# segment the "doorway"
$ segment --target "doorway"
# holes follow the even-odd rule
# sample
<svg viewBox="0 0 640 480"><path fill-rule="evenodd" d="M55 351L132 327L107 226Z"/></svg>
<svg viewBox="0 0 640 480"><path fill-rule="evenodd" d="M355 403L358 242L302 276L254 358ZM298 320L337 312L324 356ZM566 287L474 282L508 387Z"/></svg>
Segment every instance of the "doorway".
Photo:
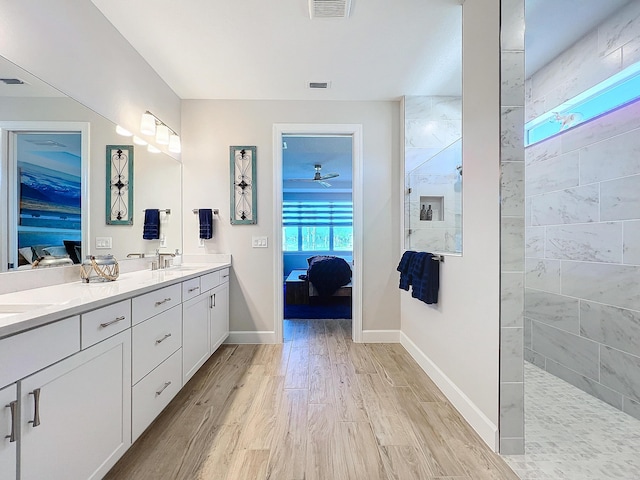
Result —
<svg viewBox="0 0 640 480"><path fill-rule="evenodd" d="M1 122L0 127L2 134L2 182L1 189L6 200L6 207L2 212L2 236L5 240L1 251L2 263L1 270L20 268L29 268L44 256L67 257L74 263L79 263L83 257L82 247L87 245L88 231L88 126L83 123L61 122Z"/></svg>
<svg viewBox="0 0 640 480"><path fill-rule="evenodd" d="M284 314L286 300L297 305L312 304L344 305L349 295L352 321L352 339L360 343L362 336L362 304L361 275L362 240L361 169L362 136L360 125L274 125L274 236L275 334L277 341L282 341ZM330 293L324 292L325 299L314 298L318 292L300 275L307 275L308 259L317 255L330 256L331 267L337 267L337 275L343 274L343 263L351 272L351 281ZM285 178L282 171L286 167L291 168L290 155L296 150L307 149L307 154ZM332 153L337 158L338 152L350 158L350 165L345 168L331 161ZM295 219L305 217L304 225ZM289 294L285 294L284 286L289 286Z"/></svg>

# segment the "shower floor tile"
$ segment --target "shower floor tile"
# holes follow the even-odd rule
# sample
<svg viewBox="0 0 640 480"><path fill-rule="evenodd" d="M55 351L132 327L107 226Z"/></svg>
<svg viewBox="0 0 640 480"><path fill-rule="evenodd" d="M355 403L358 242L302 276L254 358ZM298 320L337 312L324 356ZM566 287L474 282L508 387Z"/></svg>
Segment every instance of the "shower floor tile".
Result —
<svg viewBox="0 0 640 480"><path fill-rule="evenodd" d="M504 456L506 461L522 480L640 480L640 421L620 411L533 365L525 361L525 454Z"/></svg>

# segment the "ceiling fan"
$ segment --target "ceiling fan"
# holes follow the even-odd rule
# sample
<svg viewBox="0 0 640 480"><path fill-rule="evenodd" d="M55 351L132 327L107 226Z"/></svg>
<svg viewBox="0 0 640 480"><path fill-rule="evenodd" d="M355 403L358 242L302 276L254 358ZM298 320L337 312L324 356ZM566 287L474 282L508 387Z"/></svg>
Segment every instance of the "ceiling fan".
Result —
<svg viewBox="0 0 640 480"><path fill-rule="evenodd" d="M322 175L321 170L322 166L319 164L314 164L315 172L313 178L304 178L290 179L290 181L305 182L317 182L321 185L325 187L331 187L330 183L326 182L326 180L340 176L338 173L330 173Z"/></svg>

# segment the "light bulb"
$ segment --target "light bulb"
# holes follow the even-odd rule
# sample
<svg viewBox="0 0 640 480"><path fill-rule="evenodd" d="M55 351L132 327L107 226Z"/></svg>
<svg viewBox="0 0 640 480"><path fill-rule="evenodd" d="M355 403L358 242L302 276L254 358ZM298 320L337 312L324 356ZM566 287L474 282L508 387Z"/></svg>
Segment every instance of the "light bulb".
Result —
<svg viewBox="0 0 640 480"><path fill-rule="evenodd" d="M170 137L168 150L173 153L181 153L181 145L180 138L177 134L172 134Z"/></svg>
<svg viewBox="0 0 640 480"><path fill-rule="evenodd" d="M127 137L131 137L133 134L119 125L117 125L116 128L116 133L119 135Z"/></svg>
<svg viewBox="0 0 640 480"><path fill-rule="evenodd" d="M146 113L142 114L140 130L142 134L149 135L154 135L156 130L156 120L154 116L148 112L144 112Z"/></svg>
<svg viewBox="0 0 640 480"><path fill-rule="evenodd" d="M168 145L169 143L169 136L170 134L169 129L166 125L162 124L161 124L156 127L156 142L161 145Z"/></svg>

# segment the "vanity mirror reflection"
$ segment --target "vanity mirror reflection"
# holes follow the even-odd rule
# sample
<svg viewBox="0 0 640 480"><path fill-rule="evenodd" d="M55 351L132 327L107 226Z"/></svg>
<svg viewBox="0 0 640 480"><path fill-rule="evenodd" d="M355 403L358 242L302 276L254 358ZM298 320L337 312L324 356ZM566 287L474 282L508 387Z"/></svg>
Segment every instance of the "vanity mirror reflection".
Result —
<svg viewBox="0 0 640 480"><path fill-rule="evenodd" d="M48 253L52 255L76 253L81 261L85 255L113 254L118 260L126 258L129 253L152 253L159 248L166 251L182 250L181 163L163 153L150 153L144 146L134 145L132 138L116 134L116 127L112 122L53 88L0 56L0 120L2 169L0 176L0 238L0 271L31 268L36 255L25 255L32 243L40 249L38 256ZM110 225L106 223L107 145L133 145L133 208L131 225ZM161 216L160 240L143 240L143 224L146 209L170 210L170 214ZM41 194L51 187L50 183L55 183L56 192L53 196L56 204L54 218L49 218L36 208ZM46 240L18 240L18 232L32 232L44 228L50 234ZM29 206L25 201L28 186L34 187ZM81 205L65 197L64 191L71 197L81 195ZM17 145L29 145L29 151L17 152ZM53 177L43 174L43 166L54 173ZM43 253L43 247L52 247Z"/></svg>

